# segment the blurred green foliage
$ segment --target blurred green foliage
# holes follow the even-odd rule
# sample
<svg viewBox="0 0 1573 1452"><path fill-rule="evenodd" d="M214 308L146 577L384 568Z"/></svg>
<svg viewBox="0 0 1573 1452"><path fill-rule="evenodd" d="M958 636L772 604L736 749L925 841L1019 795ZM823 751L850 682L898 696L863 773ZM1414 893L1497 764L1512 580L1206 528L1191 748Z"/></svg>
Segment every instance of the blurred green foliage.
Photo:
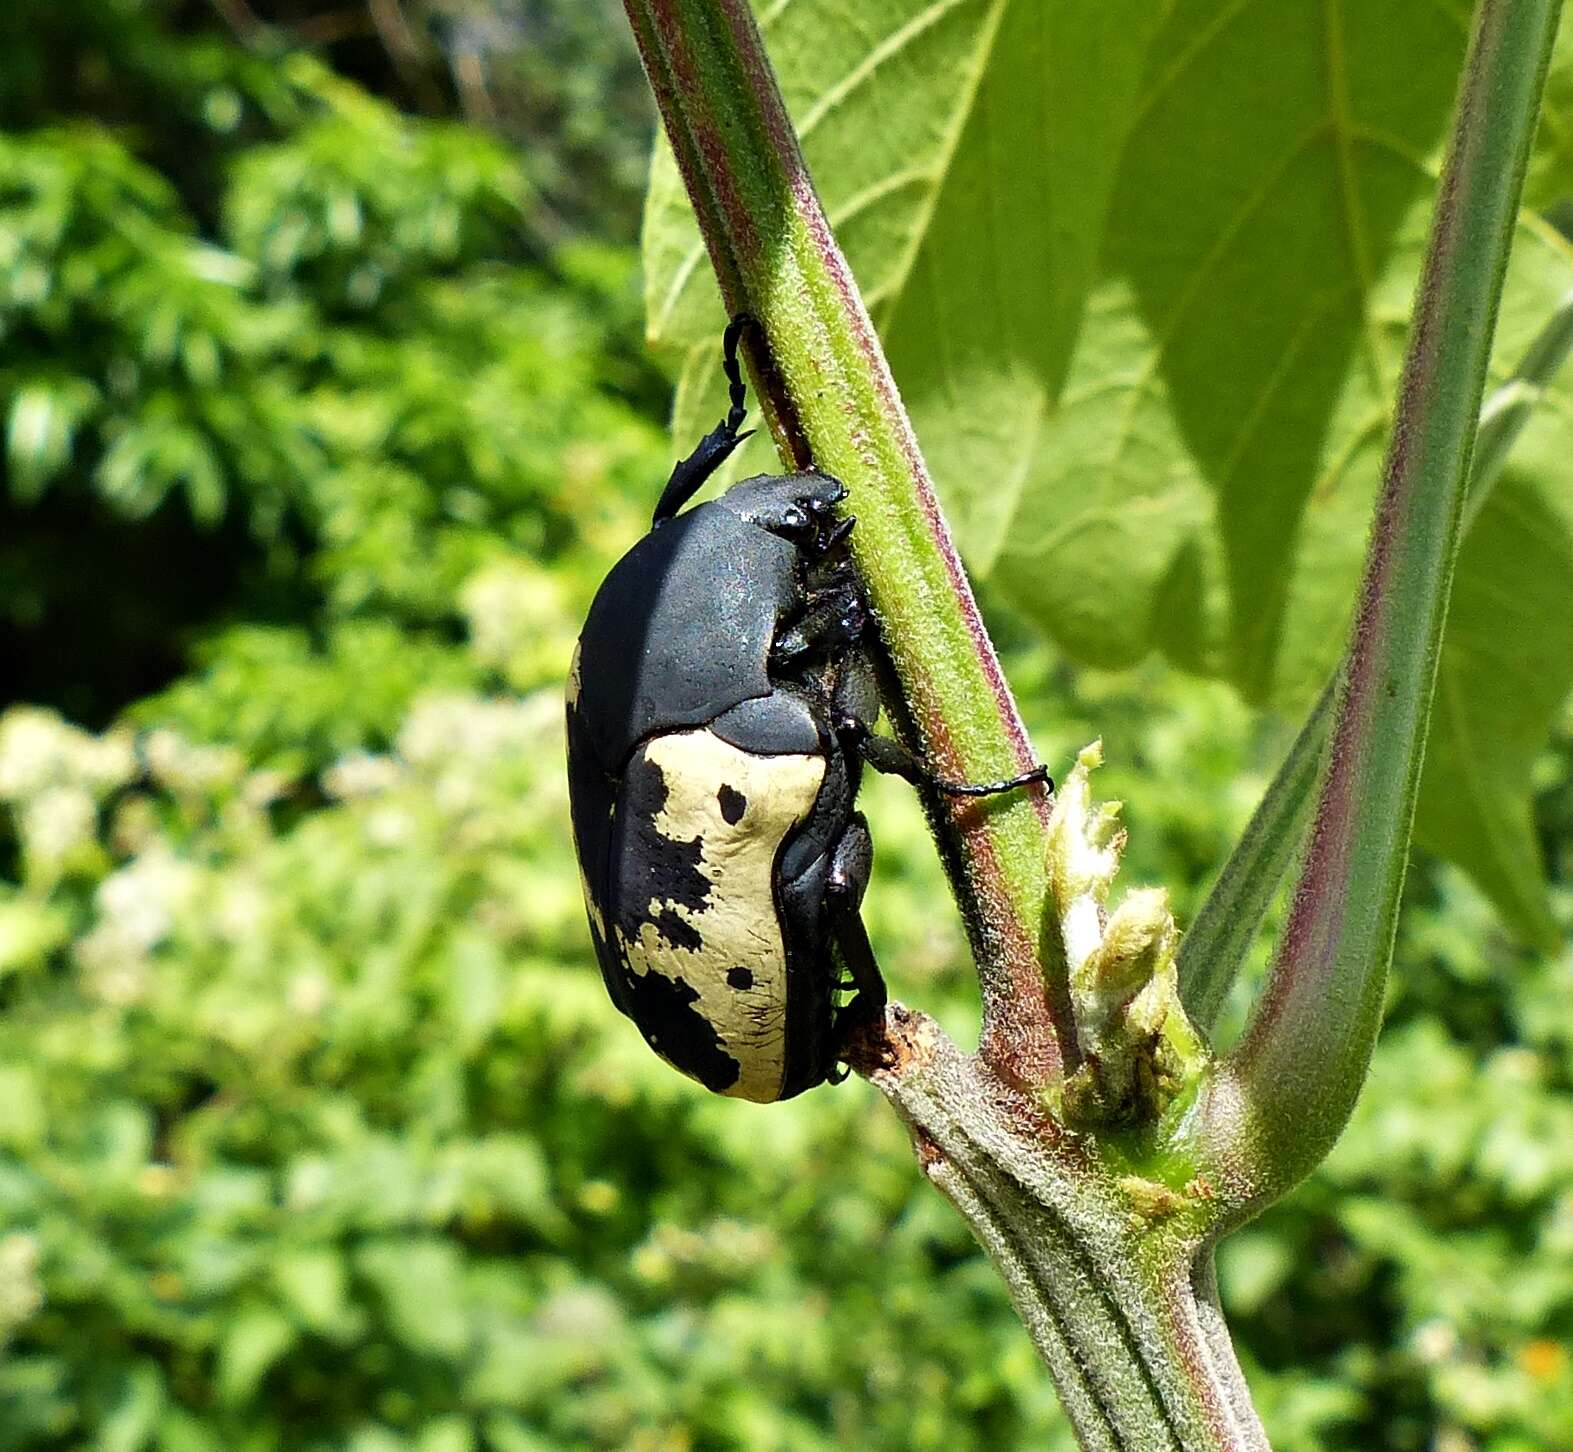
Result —
<svg viewBox="0 0 1573 1452"><path fill-rule="evenodd" d="M597 242L545 240L534 167L478 128L402 114L317 58L254 53L176 4L71 0L0 62L0 408L6 430L0 509L0 657L11 667L0 725L0 1449L273 1452L989 1448L1071 1448L1044 1372L959 1219L921 1182L895 1119L861 1082L768 1108L714 1099L664 1068L606 1001L590 957L565 825L558 684L579 616L602 569L635 535L669 463L661 384L640 361L629 254ZM1482 899L1454 872L1424 863L1413 876L1388 1027L1356 1122L1319 1176L1223 1250L1223 1290L1277 1447L1529 1452L1573 1443L1573 953L1537 958L1503 941ZM1286 742L1225 690L1160 673L1070 674L1012 617L998 618L1015 682L1051 761L1103 734L1102 790L1126 801L1131 879L1167 883L1188 916ZM867 787L879 848L868 918L896 990L968 1033L975 1010L962 945L915 802L899 783ZM1541 762L1537 818L1563 928L1573 924L1573 721Z"/></svg>
<svg viewBox="0 0 1573 1452"><path fill-rule="evenodd" d="M412 685L436 670L459 625L457 591L489 561L557 572L537 589L587 588L594 570L584 549L627 520L616 501L648 471L660 385L628 346L635 324L631 258L588 241L545 254L531 226L530 191L510 147L452 122L415 124L301 54L269 66L207 39L167 40L143 121L159 138L73 119L0 138L0 367L7 486L0 526L0 645L21 667L15 690L96 723L173 672L198 637L217 685L206 708L185 692L172 708L198 731L234 732L233 711L246 716L247 740L320 757L365 735L385 741L410 692L378 686L350 709L330 684L385 662ZM122 19L96 63L116 74L152 47L155 8L122 1L105 8ZM257 700L225 664L232 654L243 677L261 659L282 667L280 695ZM181 153L185 174L202 179L193 197L148 157Z"/></svg>

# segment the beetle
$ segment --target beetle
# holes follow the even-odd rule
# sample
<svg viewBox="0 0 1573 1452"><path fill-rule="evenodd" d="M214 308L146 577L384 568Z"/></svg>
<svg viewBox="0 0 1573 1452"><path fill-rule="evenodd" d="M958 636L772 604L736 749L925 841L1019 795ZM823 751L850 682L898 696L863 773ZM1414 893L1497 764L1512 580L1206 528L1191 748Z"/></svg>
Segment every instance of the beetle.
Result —
<svg viewBox="0 0 1573 1452"><path fill-rule="evenodd" d="M886 992L859 913L873 858L869 829L854 805L864 762L953 795L980 796L1050 779L1044 767L987 785L949 782L931 773L894 741L871 733L879 709L869 642L870 613L846 544L855 520L835 515L848 491L838 480L815 471L744 479L715 500L679 512L744 438L745 390L736 352L746 316L727 327L722 351L730 405L727 415L673 471L655 509L650 531L613 567L593 601L571 665L567 694L567 747L571 818L593 944L610 997L662 1058L713 1091L762 1103L789 1098L836 1075L839 1046L851 1024L882 1009ZM857 997L838 1009L837 992L853 986ZM832 949L852 976L843 985Z"/></svg>

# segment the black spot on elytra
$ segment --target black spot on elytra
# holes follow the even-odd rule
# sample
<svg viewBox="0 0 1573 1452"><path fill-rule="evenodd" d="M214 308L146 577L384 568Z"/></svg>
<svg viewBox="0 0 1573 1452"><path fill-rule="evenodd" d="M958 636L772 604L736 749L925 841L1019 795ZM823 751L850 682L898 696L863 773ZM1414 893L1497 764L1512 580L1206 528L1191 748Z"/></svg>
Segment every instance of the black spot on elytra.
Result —
<svg viewBox="0 0 1573 1452"><path fill-rule="evenodd" d="M730 987L740 990L744 990L752 988L754 984L754 977L750 969L746 967L735 967L727 971L727 982Z"/></svg>
<svg viewBox="0 0 1573 1452"><path fill-rule="evenodd" d="M702 947L702 936L673 909L680 907L697 916L708 909L711 884L702 869L702 840L698 836L686 841L676 841L656 829L655 820L665 806L669 793L661 770L641 749L635 752L624 780L623 805L615 830L621 837L612 854L620 875L614 893L617 926L628 940L638 939L644 924L649 922L667 945L693 952Z"/></svg>
<svg viewBox="0 0 1573 1452"><path fill-rule="evenodd" d="M723 784L718 791L717 796L722 816L727 823L734 825L740 821L747 808L747 800L745 796L730 785Z"/></svg>
<svg viewBox="0 0 1573 1452"><path fill-rule="evenodd" d="M654 972L622 975L632 1003L632 1015L650 1045L664 1058L714 1092L723 1092L737 1082L740 1074L740 1063L723 1050L714 1026L693 1007L700 995L685 981L671 979Z"/></svg>
<svg viewBox="0 0 1573 1452"><path fill-rule="evenodd" d="M680 917L673 907L666 905L650 919L661 937L670 945L692 952L699 952L704 946L703 937L693 926Z"/></svg>

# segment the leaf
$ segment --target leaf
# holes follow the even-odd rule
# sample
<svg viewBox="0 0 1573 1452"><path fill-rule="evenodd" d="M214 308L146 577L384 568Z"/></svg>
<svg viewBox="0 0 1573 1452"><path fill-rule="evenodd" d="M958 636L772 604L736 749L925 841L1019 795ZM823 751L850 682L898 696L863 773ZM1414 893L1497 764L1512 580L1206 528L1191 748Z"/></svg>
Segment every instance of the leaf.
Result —
<svg viewBox="0 0 1573 1452"><path fill-rule="evenodd" d="M373 1424L360 1426L347 1440L347 1452L411 1452L411 1444L407 1438L384 1426Z"/></svg>
<svg viewBox="0 0 1573 1452"><path fill-rule="evenodd" d="M76 431L100 400L98 390L85 379L70 376L37 379L19 386L13 397L6 429L6 461L9 467L11 493L22 502L33 502L68 464Z"/></svg>
<svg viewBox="0 0 1573 1452"><path fill-rule="evenodd" d="M239 1311L226 1329L219 1347L215 1386L221 1399L231 1406L242 1406L250 1401L268 1370L284 1356L295 1342L295 1329L287 1317L271 1306L255 1305Z"/></svg>
<svg viewBox="0 0 1573 1452"><path fill-rule="evenodd" d="M1525 206L1544 209L1566 201L1573 193L1573 62L1570 58L1569 38L1564 30L1548 76L1536 147L1526 179Z"/></svg>
<svg viewBox="0 0 1573 1452"><path fill-rule="evenodd" d="M990 56L1004 4L999 0L871 0L854 10L825 0L756 5L765 42L809 163L819 178L823 202L843 247L858 263L861 288L870 302L901 288L902 256L909 255L937 198L957 127L963 123ZM645 228L647 318L652 337L671 347L708 344L719 334L720 313L716 289L670 149L662 143L654 163Z"/></svg>
<svg viewBox="0 0 1573 1452"><path fill-rule="evenodd" d="M423 1426L415 1442L415 1452L472 1452L476 1444L473 1428L467 1420L457 1415L432 1419Z"/></svg>
<svg viewBox="0 0 1573 1452"><path fill-rule="evenodd" d="M379 1241L362 1247L357 1256L358 1269L381 1295L392 1334L413 1350L455 1358L463 1354L470 1344L470 1326L465 1310L462 1260L455 1245L435 1238Z"/></svg>
<svg viewBox="0 0 1573 1452"><path fill-rule="evenodd" d="M853 38L840 7L798 0L759 8L765 36L827 210L867 296L969 567L995 584L1074 659L1125 666L1156 650L1186 669L1230 680L1251 702L1302 713L1319 690L1345 642L1445 129L1459 78L1469 6L1460 0L1400 0L1376 8L1337 0L1180 0L1166 8L962 4L864 6ZM1442 673L1418 828L1422 841L1466 866L1521 934L1544 941L1548 921L1529 821L1528 766L1573 678L1558 546L1543 539L1506 578L1500 541L1466 548ZM651 337L683 350L674 428L681 446L720 417L719 310L672 164L660 158L649 196L645 240ZM1504 302L1493 379L1502 379L1573 280L1573 254L1544 219L1526 212ZM1573 38L1556 54L1528 197L1545 206L1573 194ZM1518 470L1520 507L1565 514L1565 391L1552 389L1544 468ZM773 466L762 436L737 461L739 474Z"/></svg>
<svg viewBox="0 0 1573 1452"><path fill-rule="evenodd" d="M47 1112L37 1077L25 1064L0 1063L0 1146L11 1152L35 1151L44 1141L48 1124Z"/></svg>
<svg viewBox="0 0 1573 1452"><path fill-rule="evenodd" d="M534 1141L520 1134L496 1133L474 1138L450 1158L451 1169L459 1180L465 1212L482 1220L515 1220L531 1227L563 1233L567 1227L554 1198L547 1164L541 1149Z"/></svg>
<svg viewBox="0 0 1573 1452"><path fill-rule="evenodd" d="M1507 469L1470 523L1459 557L1439 669L1415 828L1416 842L1464 866L1521 938L1549 951L1561 940L1546 898L1540 847L1532 826L1532 768L1573 685L1573 483L1566 466L1573 447L1573 383L1564 367L1537 398L1528 423L1513 444ZM1506 383L1515 364L1534 353L1562 308L1573 276L1573 248L1553 229L1527 212L1521 221L1498 327L1492 381Z"/></svg>
<svg viewBox="0 0 1573 1452"><path fill-rule="evenodd" d="M167 1400L163 1374L154 1362L143 1360L132 1364L115 1379L115 1389L101 1421L96 1446L104 1452L139 1452L149 1444Z"/></svg>
<svg viewBox="0 0 1573 1452"><path fill-rule="evenodd" d="M1163 7L1120 0L1097 6L1047 6L1002 0L878 0L852 9L829 0L757 5L764 38L830 219L884 337L890 360L965 544L984 562L998 548L1049 406L1061 384L1089 284L1129 103ZM679 440L695 436L725 409L716 356L722 321L717 293L670 152L662 144L653 170L644 235L649 329L653 342L685 352L673 427ZM769 441L760 436L737 460L733 475L770 466Z"/></svg>
<svg viewBox="0 0 1573 1452"><path fill-rule="evenodd" d="M1482 889L1525 937L1551 950L1561 937L1547 907L1529 789L1532 764L1573 682L1573 489L1550 494L1524 468L1511 468L1495 490L1460 556L1454 587L1454 605L1442 652L1415 835L1423 845L1467 866ZM1553 442L1564 458L1571 442L1566 415L1534 423L1519 453Z"/></svg>
<svg viewBox="0 0 1573 1452"><path fill-rule="evenodd" d="M1269 908L1302 846L1330 731L1336 699L1336 678L1331 679L1300 729L1203 904L1181 942L1178 957L1179 989L1188 1018L1203 1032L1211 1035Z"/></svg>
<svg viewBox="0 0 1573 1452"><path fill-rule="evenodd" d="M277 1257L272 1268L273 1278L279 1294L304 1328L328 1336L341 1335L347 1323L354 1324L348 1303L344 1259L337 1250L326 1248L291 1250Z"/></svg>
<svg viewBox="0 0 1573 1452"><path fill-rule="evenodd" d="M516 1418L503 1413L496 1413L487 1418L485 1428L488 1447L495 1452L552 1452L557 1443L537 1435Z"/></svg>
<svg viewBox="0 0 1573 1452"><path fill-rule="evenodd" d="M1106 615L1127 622L1126 654L1156 646L1232 679L1251 700L1302 699L1338 649L1403 343L1403 331L1432 184L1428 169L1452 103L1464 37L1457 19L1428 0L1355 8L1330 0L1260 7L1209 3L1182 4L1162 35L1121 166L1104 251L1109 305L1091 315L1039 467L1047 487L1029 486L998 573L1016 597L1076 654L1108 659L1109 645L1060 604L1062 597L1095 597ZM1136 499L1153 508L1174 500L1132 570L1111 550L1085 557L1077 532ZM1318 617L1315 642L1290 629L1331 594L1339 613L1330 632ZM1306 578L1296 564L1317 549L1336 560L1336 587L1329 593L1320 559ZM1311 515L1335 515L1337 529L1324 534ZM1060 582L1046 601L1035 583L1048 575Z"/></svg>
<svg viewBox="0 0 1573 1452"><path fill-rule="evenodd" d="M1328 681L1180 946L1180 986L1191 1021L1209 1031L1252 944L1267 907L1300 845L1333 712L1336 675ZM1439 851L1450 826L1465 829L1450 855L1468 861L1471 810L1488 822L1493 815L1458 788L1461 775L1478 789L1489 773L1499 778L1474 794L1482 802L1509 801L1519 792L1550 717L1568 686L1557 665L1569 652L1552 652L1550 662L1531 661L1530 670L1540 688L1542 721L1519 742L1515 761L1511 728L1486 737L1503 769L1493 774L1481 755L1466 754L1459 773L1446 750L1473 730L1472 705L1491 710L1502 698L1493 681L1477 692L1458 680L1476 658L1494 662L1503 645L1534 638L1509 629L1489 630L1473 652L1445 639L1432 715L1441 750L1434 750L1425 768L1441 780L1429 797L1434 804L1465 805L1455 824L1423 817L1421 830ZM1488 503L1497 503L1496 490L1505 463L1573 348L1573 292L1565 293L1509 379L1489 395L1481 410L1461 528L1465 555L1460 578L1470 582L1472 562L1490 546L1474 542L1475 555L1468 554L1473 528ZM1526 936L1555 943L1542 896L1533 890L1540 871L1526 811L1510 816L1496 846L1504 857L1516 852L1518 870L1490 887L1510 919L1518 915ZM1556 546L1567 533L1556 520L1534 532L1527 552ZM1543 575L1552 582L1569 582L1568 561L1558 560ZM1512 567L1514 555L1486 565L1482 578ZM1553 604L1547 618L1567 619ZM1483 879L1496 860L1490 857L1479 874Z"/></svg>
<svg viewBox="0 0 1573 1452"><path fill-rule="evenodd" d="M0 897L0 978L18 971L40 966L46 961L47 955L63 945L70 937L70 922L60 910L21 898Z"/></svg>

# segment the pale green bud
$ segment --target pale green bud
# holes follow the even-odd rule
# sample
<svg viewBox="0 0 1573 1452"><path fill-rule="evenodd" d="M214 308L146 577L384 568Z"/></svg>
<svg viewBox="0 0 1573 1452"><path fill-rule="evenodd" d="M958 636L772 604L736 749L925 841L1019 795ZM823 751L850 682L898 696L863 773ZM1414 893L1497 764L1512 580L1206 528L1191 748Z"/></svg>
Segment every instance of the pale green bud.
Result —
<svg viewBox="0 0 1573 1452"><path fill-rule="evenodd" d="M1165 889L1132 889L1111 912L1105 907L1126 841L1117 803L1094 804L1090 790L1090 771L1101 763L1101 743L1083 749L1058 794L1049 827L1048 867L1055 932L1049 935L1051 968L1064 971L1083 1063L1066 1085L1060 1108L1068 1120L1133 1123L1154 1119L1200 1063L1204 1051L1179 1002L1176 958L1178 935Z"/></svg>

